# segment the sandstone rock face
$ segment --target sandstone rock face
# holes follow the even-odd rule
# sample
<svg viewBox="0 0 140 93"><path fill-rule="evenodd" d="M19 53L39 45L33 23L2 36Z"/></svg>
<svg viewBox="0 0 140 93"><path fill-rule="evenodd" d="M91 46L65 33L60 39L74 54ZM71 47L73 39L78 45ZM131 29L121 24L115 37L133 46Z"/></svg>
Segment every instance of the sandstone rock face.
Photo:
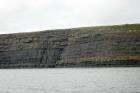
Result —
<svg viewBox="0 0 140 93"><path fill-rule="evenodd" d="M66 66L64 67L71 66L107 66L139 66L140 64L140 25L138 24L134 24L130 25L123 25L109 26L89 27L81 28L67 29L37 32L31 33L24 33L10 34L0 35L0 68L29 67L29 68L36 67L52 67L59 66L61 67Z"/></svg>

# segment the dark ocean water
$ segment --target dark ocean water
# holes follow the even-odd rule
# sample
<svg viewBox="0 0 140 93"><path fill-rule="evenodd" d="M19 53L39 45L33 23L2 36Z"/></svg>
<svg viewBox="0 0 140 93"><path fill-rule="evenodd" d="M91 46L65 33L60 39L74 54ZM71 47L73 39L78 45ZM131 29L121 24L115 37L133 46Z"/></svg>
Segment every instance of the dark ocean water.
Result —
<svg viewBox="0 0 140 93"><path fill-rule="evenodd" d="M63 68L43 69L1 69L0 72L0 93L140 93L140 67L111 67L105 68L101 67L103 68Z"/></svg>

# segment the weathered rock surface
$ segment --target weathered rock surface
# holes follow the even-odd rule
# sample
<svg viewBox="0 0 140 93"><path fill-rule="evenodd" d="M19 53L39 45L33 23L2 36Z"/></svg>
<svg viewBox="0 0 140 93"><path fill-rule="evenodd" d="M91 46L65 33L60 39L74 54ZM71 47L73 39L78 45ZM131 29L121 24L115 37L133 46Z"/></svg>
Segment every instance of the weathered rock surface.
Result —
<svg viewBox="0 0 140 93"><path fill-rule="evenodd" d="M68 66L140 66L140 25L138 24L134 24L130 25L122 25L110 26L88 27L80 28L56 30L38 32L30 33L26 33L8 34L0 35L0 68L29 67L52 67L59 66L57 67Z"/></svg>

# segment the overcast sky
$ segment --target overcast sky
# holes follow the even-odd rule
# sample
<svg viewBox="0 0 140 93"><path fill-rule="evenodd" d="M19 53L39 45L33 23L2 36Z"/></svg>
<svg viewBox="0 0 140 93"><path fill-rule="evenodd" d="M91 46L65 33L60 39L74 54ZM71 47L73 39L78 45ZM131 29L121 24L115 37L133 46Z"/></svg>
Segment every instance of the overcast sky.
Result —
<svg viewBox="0 0 140 93"><path fill-rule="evenodd" d="M90 26L103 25L121 24L132 23L140 23L140 0L0 0L0 34L7 33L24 32L51 29L69 28L72 27Z"/></svg>

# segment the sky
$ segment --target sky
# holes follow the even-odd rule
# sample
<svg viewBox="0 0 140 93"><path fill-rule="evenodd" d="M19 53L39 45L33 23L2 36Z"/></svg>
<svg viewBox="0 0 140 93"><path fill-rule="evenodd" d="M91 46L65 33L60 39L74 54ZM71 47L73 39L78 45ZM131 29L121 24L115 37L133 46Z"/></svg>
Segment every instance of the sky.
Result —
<svg viewBox="0 0 140 93"><path fill-rule="evenodd" d="M10 33L25 32L37 31L55 29L59 29L79 27L106 25L125 24L140 23L140 0L0 0L0 34Z"/></svg>

